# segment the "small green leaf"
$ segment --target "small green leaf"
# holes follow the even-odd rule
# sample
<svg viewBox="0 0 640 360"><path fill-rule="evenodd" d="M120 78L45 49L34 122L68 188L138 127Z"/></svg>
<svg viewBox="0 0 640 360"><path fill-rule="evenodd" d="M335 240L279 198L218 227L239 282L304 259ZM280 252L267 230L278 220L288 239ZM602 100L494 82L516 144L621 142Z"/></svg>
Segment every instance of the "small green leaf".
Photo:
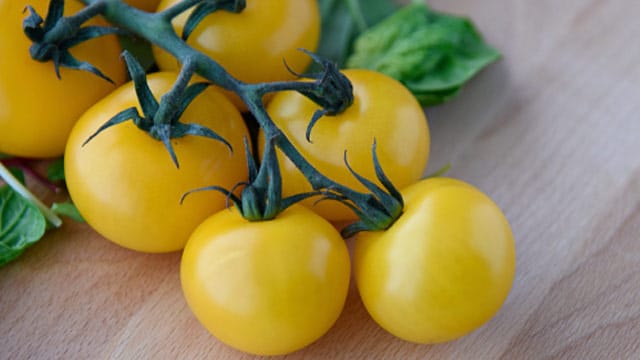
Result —
<svg viewBox="0 0 640 360"><path fill-rule="evenodd" d="M62 156L54 161L48 166L47 171L47 178L51 181L61 181L65 179L64 170L64 161Z"/></svg>
<svg viewBox="0 0 640 360"><path fill-rule="evenodd" d="M36 206L15 192L6 185L0 189L0 266L4 265L18 257L27 248L41 239L45 232L47 223L45 218Z"/></svg>
<svg viewBox="0 0 640 360"><path fill-rule="evenodd" d="M486 44L469 19L431 11L424 3L411 3L363 34L356 39L353 53L347 61L347 67L356 68L366 68L382 72L400 81L412 91L423 105L432 105L444 102L457 95L463 85L482 69L500 57L499 51Z"/></svg>
<svg viewBox="0 0 640 360"><path fill-rule="evenodd" d="M63 203L53 203L51 209L56 214L70 218L75 221L80 223L84 223L85 221L75 205L70 202L65 202Z"/></svg>

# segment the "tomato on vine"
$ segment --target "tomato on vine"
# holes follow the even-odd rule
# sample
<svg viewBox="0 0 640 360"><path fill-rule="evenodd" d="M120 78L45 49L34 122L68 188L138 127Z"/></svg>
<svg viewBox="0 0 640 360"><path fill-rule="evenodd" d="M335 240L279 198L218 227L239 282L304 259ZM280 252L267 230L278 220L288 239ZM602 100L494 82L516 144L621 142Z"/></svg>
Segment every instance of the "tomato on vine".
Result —
<svg viewBox="0 0 640 360"><path fill-rule="evenodd" d="M153 138L130 122L116 125L104 130L87 141L106 121L128 107L140 107L133 85L130 81L89 109L80 119L70 135L65 154L65 170L67 185L72 199L89 225L109 240L128 248L148 252L167 252L182 249L192 230L209 215L225 207L225 197L216 193L198 193L187 198L181 203L182 196L191 190L213 184L232 187L247 176L243 139L249 135L239 112L223 94L212 87L205 89L186 109L180 121L188 124L195 123L211 128L230 143L233 152L220 141L198 136L187 136L169 140L179 162L179 169L173 161L164 143ZM156 98L168 92L176 80L175 73L154 73L148 77L149 86Z"/></svg>
<svg viewBox="0 0 640 360"><path fill-rule="evenodd" d="M489 320L501 307L511 288L515 271L515 246L510 226L503 213L491 199L474 187L461 181L448 178L431 178L419 182L403 190L404 206L403 214L387 230L357 233L354 245L354 275L361 298L367 310L376 322L392 334L405 340L418 343L437 343L451 340L469 333Z"/></svg>
<svg viewBox="0 0 640 360"><path fill-rule="evenodd" d="M28 4L40 14L45 14L50 0L30 0L28 1L0 1L0 16L3 26L0 36L0 100L0 152L18 156L44 158L62 155L69 132L81 114L94 103L115 89L115 85L89 72L61 68L59 79L52 63L44 63L33 60L30 55L31 40L23 32L22 22L28 14L24 10ZM125 67L119 59L121 49L115 36L110 35L84 42L70 49L70 53L78 59L89 62L99 69L116 84L122 84L126 77ZM75 0L65 1L65 14L73 14L83 8L83 4ZM89 24L104 24L103 20L91 20Z"/></svg>
<svg viewBox="0 0 640 360"><path fill-rule="evenodd" d="M381 165L393 184L401 189L422 177L428 159L430 139L428 126L424 111L413 95L397 81L383 74L367 70L348 69L342 72L353 84L353 103L344 111L334 116L325 115L316 122L313 128L309 129L309 122L320 106L298 92L289 91L277 93L265 108L273 120L303 156L319 171L338 183L360 191L365 189L344 165L345 156L356 172L369 179L376 179L375 170L372 161L372 144L376 141ZM279 153L283 182L283 193L287 195L309 191L311 187L303 175L283 154ZM338 202L330 201L317 202L311 198L304 203L329 220L352 220L357 217L351 210ZM264 144L264 137L261 133L260 144Z"/></svg>
<svg viewBox="0 0 640 360"><path fill-rule="evenodd" d="M337 231L331 224L303 206L293 204L273 219L265 221L247 221L236 208L225 209L207 219L194 231L185 248L181 263L181 282L188 305L201 323L221 341L242 351L262 355L275 355L293 352L315 341L327 332L341 313L347 294L350 276L350 262L347 247Z"/></svg>

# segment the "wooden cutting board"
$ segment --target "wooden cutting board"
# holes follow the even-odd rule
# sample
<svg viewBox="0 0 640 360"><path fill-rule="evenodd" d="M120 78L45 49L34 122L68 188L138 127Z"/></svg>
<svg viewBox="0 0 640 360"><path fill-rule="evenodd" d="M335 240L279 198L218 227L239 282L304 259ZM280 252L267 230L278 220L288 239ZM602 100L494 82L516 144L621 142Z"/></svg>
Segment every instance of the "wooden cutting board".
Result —
<svg viewBox="0 0 640 360"><path fill-rule="evenodd" d="M446 105L427 109L433 140L429 172L451 162L451 175L473 183L496 200L512 223L517 243L517 274L511 295L498 315L481 329L457 341L435 346L415 345L395 339L377 327L367 315L354 289L350 293L342 316L327 335L310 346L287 357L295 359L498 359L637 359L640 353L640 45L640 2L624 0L507 1L435 0L428 2L436 9L471 16L488 41L504 53L502 60L477 76L456 99ZM197 323L182 298L178 274L180 254L147 255L125 250L109 243L85 225L67 223L24 254L18 261L0 269L0 359L242 359L251 357L231 349L216 341Z"/></svg>

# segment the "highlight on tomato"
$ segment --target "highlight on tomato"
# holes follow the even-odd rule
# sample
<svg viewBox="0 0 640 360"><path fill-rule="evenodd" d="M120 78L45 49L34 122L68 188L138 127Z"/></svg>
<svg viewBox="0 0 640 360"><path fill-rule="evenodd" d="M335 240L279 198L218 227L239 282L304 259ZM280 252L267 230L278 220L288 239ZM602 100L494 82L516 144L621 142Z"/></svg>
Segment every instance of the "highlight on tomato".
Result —
<svg viewBox="0 0 640 360"><path fill-rule="evenodd" d="M298 350L317 340L331 328L342 311L348 290L350 275L350 260L346 245L335 228L320 216L300 205L292 205L271 220L259 221L247 221L235 207L220 211L203 222L193 233L186 245L181 262L181 281L186 300L191 310L204 327L223 343L245 352L261 355L280 355Z"/></svg>
<svg viewBox="0 0 640 360"><path fill-rule="evenodd" d="M71 48L70 53L80 61L91 63L113 81L115 85L89 72L60 68L60 78L58 78L52 62L39 62L32 59L28 50L32 44L23 31L22 22L31 13L23 11L28 4L43 17L47 12L49 0L0 1L0 18L3 24L0 34L0 98L0 152L16 156L38 158L56 157L62 155L68 135L77 119L92 105L125 81L126 77L125 65L119 59L121 49L117 39L113 34L89 40ZM66 0L64 15L72 14L83 8L84 4L75 0ZM90 20L88 25L105 24L98 20Z"/></svg>
<svg viewBox="0 0 640 360"><path fill-rule="evenodd" d="M187 124L199 124L214 131L227 140L233 151L220 141L200 136L186 136L168 141L180 163L177 167L164 144L140 129L130 121L112 126L95 135L96 131L112 117L131 106L140 109L133 82L129 82L92 106L80 119L71 133L66 149L64 162L67 185L71 198L89 225L106 238L124 247L145 252L168 252L182 249L193 229L206 218L226 206L225 196L212 192L199 192L181 200L184 194L195 189L214 184L230 188L247 177L246 159L243 142L249 135L240 113L224 95L213 87L208 87L190 103L180 118L180 122ZM175 73L162 72L149 75L147 79L150 88L156 99L170 91L177 77Z"/></svg>
<svg viewBox="0 0 640 360"><path fill-rule="evenodd" d="M377 142L377 151L381 166L393 184L400 189L421 179L428 160L430 144L428 123L423 109L413 95L399 82L383 74L369 70L347 69L342 72L352 82L354 102L343 112L333 116L326 115L318 120L312 128L307 141L307 131L310 120L321 107L298 92L288 91L277 93L270 101L266 109L273 120L303 156L319 171L338 183L359 191L366 191L365 187L354 177L345 165L345 156L356 172L368 179L377 179L371 153L372 143ZM282 152L278 152L283 180L283 192L285 196L310 191L311 187L305 177ZM302 202L327 219L334 221L348 221L357 219L355 213L341 203L334 201L317 202L315 198ZM259 149L263 148L264 134L260 133Z"/></svg>
<svg viewBox="0 0 640 360"><path fill-rule="evenodd" d="M403 189L404 213L385 231L359 232L355 238L353 259L355 280L362 300L368 312L379 325L395 336L416 343L437 343L456 339L480 327L495 315L506 299L512 286L515 270L515 245L509 223L503 213L492 200L476 188L462 181L449 178L430 178Z"/></svg>

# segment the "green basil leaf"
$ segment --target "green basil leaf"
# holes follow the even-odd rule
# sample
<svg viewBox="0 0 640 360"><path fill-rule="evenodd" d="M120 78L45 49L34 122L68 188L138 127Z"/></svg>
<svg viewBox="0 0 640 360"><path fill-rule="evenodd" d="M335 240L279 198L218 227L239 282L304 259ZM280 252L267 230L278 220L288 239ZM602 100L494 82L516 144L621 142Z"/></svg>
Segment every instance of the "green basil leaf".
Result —
<svg viewBox="0 0 640 360"><path fill-rule="evenodd" d="M64 202L62 203L53 203L51 209L56 214L68 217L75 221L80 223L84 223L85 221L75 205L70 202Z"/></svg>
<svg viewBox="0 0 640 360"><path fill-rule="evenodd" d="M2 266L18 257L24 250L41 239L45 232L47 223L43 214L39 211L37 207L7 186L0 187L0 266Z"/></svg>
<svg viewBox="0 0 640 360"><path fill-rule="evenodd" d="M482 69L499 58L500 54L496 49L486 44L469 19L432 11L425 3L415 2L406 6L359 36L354 42L354 51L347 61L347 68L366 68L382 72L400 81L412 91L424 106L438 104L450 99L459 93L461 87Z"/></svg>
<svg viewBox="0 0 640 360"><path fill-rule="evenodd" d="M321 56L332 61L336 62L339 66L343 66L352 49L354 39L369 27L377 23L398 9L398 5L390 0L319 0L319 5L321 16L321 29L320 41L317 53Z"/></svg>

